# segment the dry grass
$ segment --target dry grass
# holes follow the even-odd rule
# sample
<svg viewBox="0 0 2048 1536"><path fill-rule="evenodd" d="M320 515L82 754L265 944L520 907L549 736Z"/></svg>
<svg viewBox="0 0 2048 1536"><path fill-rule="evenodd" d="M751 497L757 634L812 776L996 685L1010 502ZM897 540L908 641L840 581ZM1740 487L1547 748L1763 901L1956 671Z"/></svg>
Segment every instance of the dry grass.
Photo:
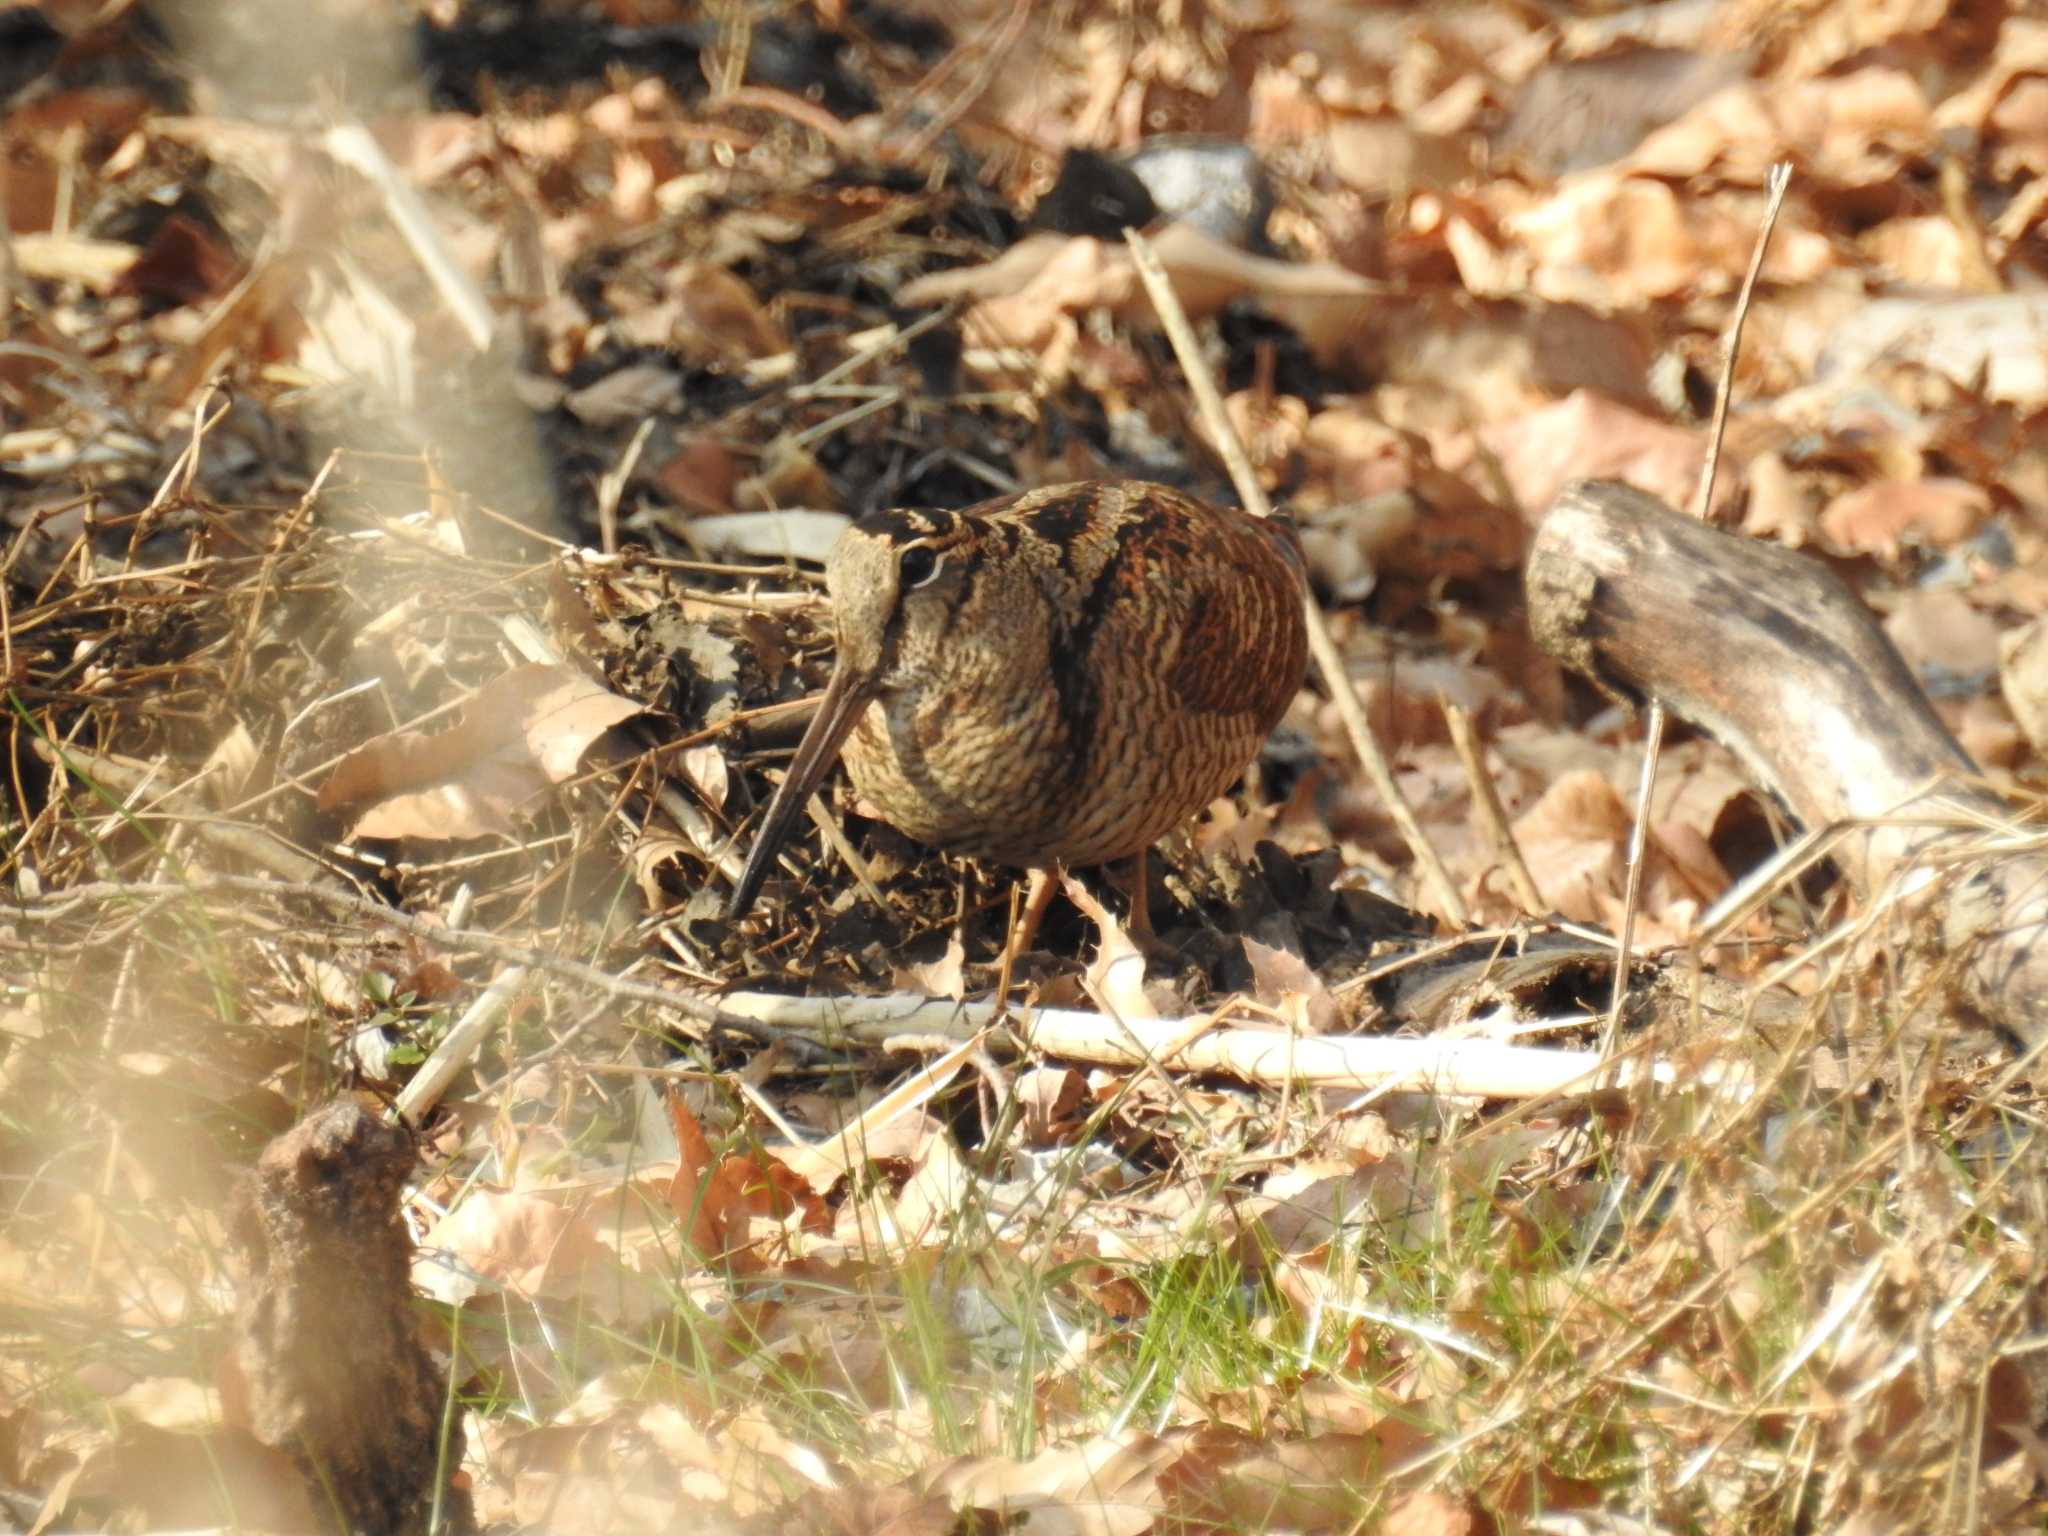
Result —
<svg viewBox="0 0 2048 1536"><path fill-rule="evenodd" d="M297 643L285 695L249 699L247 715L315 723L283 738L267 780L170 769L196 756L154 684L178 676L195 699L265 672L256 650L284 607L405 589L422 554L409 538L337 539L327 509L275 522L278 548L159 576L136 570L91 691L24 695L13 719L23 767L59 760L9 841L17 902L9 920L5 1116L15 1486L46 1491L75 1463L74 1517L118 1505L135 1477L191 1473L146 1426L199 1424L233 1282L220 1237L227 1188L261 1141L350 1079L401 1079L503 960L471 939L481 929L535 963L518 1007L461 1086L411 1215L453 1278L480 1504L531 1519L544 1486L575 1504L608 1490L590 1529L652 1521L660 1507L775 1523L824 1499L822 1479L867 1498L1075 1503L1084 1527L1110 1529L1073 1457L1108 1453L1148 1521L1343 1530L1376 1517L1526 1521L1591 1505L1665 1529L2023 1529L2032 1518L2044 1262L2039 1106L2029 1068L1943 1024L1887 933L1814 933L1804 1002L1742 1013L1644 1005L1625 1044L1677 1065L1673 1087L1503 1106L1410 1093L1281 1092L1143 1071L1080 1073L994 1039L925 1105L879 1125L850 1178L818 1177L762 1116L771 1109L813 1141L902 1075L904 1059L861 1046L749 1054L731 1034L591 984L587 967L657 985L624 858L647 840L649 758L630 754L556 792L525 836L406 866L309 837L307 800L369 694L346 700L350 623ZM710 1254L688 1243L704 1194L646 1084L614 1063L673 1062L716 1158L795 1166L818 1195L723 1216ZM440 553L436 586L469 597L436 606L441 639L487 669L494 616L543 579ZM61 575L15 630L33 639L94 622L90 585ZM320 866L307 880L227 880L212 872L290 846ZM417 912L469 908L454 935L379 924L378 882ZM714 956L738 980L761 939L804 924L781 909ZM817 974L858 976L859 961L822 957ZM426 711L379 698L400 724Z"/></svg>
<svg viewBox="0 0 2048 1536"><path fill-rule="evenodd" d="M1351 766L1355 729L1306 692L1243 793L1170 848L1154 902L1186 962L1140 976L1109 931L1057 909L1003 1019L822 1025L773 1017L762 995L982 997L996 990L1008 877L936 859L841 800L743 923L718 918L747 824L827 662L815 581L797 563L695 547L738 509L972 500L1016 483L1157 467L1223 489L1118 253L1049 240L1082 297L1034 307L983 285L1044 165L1004 103L1014 48L1078 114L1104 32L1018 5L929 80L912 43L863 41L848 58L945 104L923 129L860 137L809 99L753 84L709 99L588 83L408 121L433 220L272 120L156 111L120 91L21 110L17 215L45 172L80 218L16 252L0 349L0 1192L0 1498L12 1523L52 1530L287 1526L277 1470L241 1432L218 1371L240 1286L226 1212L263 1144L337 1092L392 1098L431 1060L454 1066L407 1198L425 1321L447 1357L479 1514L501 1530L956 1531L1016 1520L1071 1531L2022 1532L2048 1521L2048 1201L2039 1060L1963 1018L1926 935L1800 869L1703 954L1691 925L1769 826L1710 743L1669 749L1609 1081L1522 1096L1329 1082L1161 1049L1137 1064L1032 1032L1035 1007L1094 1012L1112 1043L1157 1012L1211 1043L1262 1029L1268 1063L1316 1031L1600 1050L1637 741L1534 651L1518 616L1517 553L1549 459L1607 452L1690 485L1703 436L1678 402L1652 422L1646 336L1676 362L1711 353L1760 198L1758 179L1491 180L1444 197L1358 179L1357 136L1423 118L1422 148L1460 141L1450 106L1509 90L1463 32L1389 62L1385 121L1314 96L1293 62L1329 43L1306 6L1261 74L1260 123L1299 182L1275 226L1294 248L1210 274L1240 305L1198 318L1262 482L1308 512L1337 656L1448 874L1437 894ZM1736 417L1721 486L1808 511L1977 475L2022 548L1977 596L2002 615L2029 601L2034 406L1927 369L1892 384L1927 420ZM1771 28L1769 59L1836 127L1787 209L1793 254L1865 278L1930 232L1894 168L1904 130L1859 142L1830 30ZM1607 194L1692 252L1610 271L1534 213L1536 196ZM1911 542L1980 574L1988 545L1832 522L1823 546L1898 612L1922 595ZM474 345L476 253L436 245L488 229L553 283L492 295L530 326L523 375ZM1756 387L1808 382L1793 343L1839 289L1766 270ZM281 241L79 239L186 193ZM2010 158L1976 168L1998 220L1970 237L2016 293L2036 280ZM894 306L905 282L955 266L971 306L910 320ZM1193 66L1140 79L1177 123L1204 120ZM1148 13L1123 69L1198 58ZM740 84L737 22L706 51L706 78ZM1278 44L1215 11L1216 47ZM1592 397L1610 362L1641 410ZM1459 21L1541 30L1516 7ZM1454 752L1445 703L1478 722ZM1568 915L1525 916L1527 883Z"/></svg>

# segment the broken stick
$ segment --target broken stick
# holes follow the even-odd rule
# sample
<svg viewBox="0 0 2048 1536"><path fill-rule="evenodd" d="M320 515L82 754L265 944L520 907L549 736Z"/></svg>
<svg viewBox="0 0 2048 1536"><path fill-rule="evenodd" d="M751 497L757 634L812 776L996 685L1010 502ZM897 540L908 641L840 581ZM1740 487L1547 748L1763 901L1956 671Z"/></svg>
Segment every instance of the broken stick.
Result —
<svg viewBox="0 0 2048 1536"><path fill-rule="evenodd" d="M1932 920L1940 948L1956 962L1961 1001L2032 1047L2048 1039L2048 855L2017 833L2013 808L1982 781L1867 608L1831 572L1810 557L1717 530L1620 483L1580 481L1568 487L1544 514L1524 570L1532 631L1549 652L1611 692L1654 700L1714 735L1810 829L1848 828L1832 851L1845 875L1863 896L1889 891Z"/></svg>

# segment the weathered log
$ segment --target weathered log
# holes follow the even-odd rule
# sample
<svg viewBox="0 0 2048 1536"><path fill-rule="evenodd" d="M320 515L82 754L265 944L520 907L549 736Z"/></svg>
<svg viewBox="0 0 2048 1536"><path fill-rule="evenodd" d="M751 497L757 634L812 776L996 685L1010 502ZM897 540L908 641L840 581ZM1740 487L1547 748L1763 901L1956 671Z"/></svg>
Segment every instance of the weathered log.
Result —
<svg viewBox="0 0 2048 1536"><path fill-rule="evenodd" d="M1835 575L1810 557L1720 531L1622 483L1578 481L1554 501L1535 534L1524 574L1532 629L1546 649L1608 690L1653 701L1716 736L1809 830L1851 824L1832 854L1860 894L1890 893L1931 919L1941 946L1955 961L1962 1002L2030 1045L2048 1038L2048 854L1998 850L1986 829L2013 825L2014 808L1983 783L1868 610Z"/></svg>

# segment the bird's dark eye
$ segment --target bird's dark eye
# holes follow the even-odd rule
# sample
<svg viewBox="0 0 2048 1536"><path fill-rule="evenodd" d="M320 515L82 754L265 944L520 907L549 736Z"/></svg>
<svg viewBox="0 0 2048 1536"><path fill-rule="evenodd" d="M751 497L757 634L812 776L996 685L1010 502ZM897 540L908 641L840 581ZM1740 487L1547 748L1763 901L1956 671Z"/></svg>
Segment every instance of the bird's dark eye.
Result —
<svg viewBox="0 0 2048 1536"><path fill-rule="evenodd" d="M905 590L928 584L937 575L943 561L928 546L916 545L905 550L899 559L900 585Z"/></svg>

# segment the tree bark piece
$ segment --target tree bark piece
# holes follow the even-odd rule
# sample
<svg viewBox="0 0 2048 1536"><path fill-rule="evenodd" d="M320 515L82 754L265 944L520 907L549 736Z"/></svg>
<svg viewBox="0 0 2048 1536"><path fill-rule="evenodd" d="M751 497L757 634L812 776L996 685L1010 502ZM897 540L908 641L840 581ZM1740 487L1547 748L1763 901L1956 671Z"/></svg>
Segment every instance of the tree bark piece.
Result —
<svg viewBox="0 0 2048 1536"><path fill-rule="evenodd" d="M1934 712L1910 670L1866 608L1838 578L1810 557L1722 532L1621 483L1580 481L1568 487L1544 514L1524 571L1532 629L1547 650L1613 694L1654 700L1715 736L1809 828L1868 822L1835 846L1835 858L1861 895L1892 891L1935 918L1942 948L1958 958L1962 997L1983 1016L2031 1045L2048 1038L2048 858L2037 852L1996 852L1997 828L2014 828L2014 809L1974 778L1977 770ZM1952 882L1935 878L1938 866L1957 870Z"/></svg>

